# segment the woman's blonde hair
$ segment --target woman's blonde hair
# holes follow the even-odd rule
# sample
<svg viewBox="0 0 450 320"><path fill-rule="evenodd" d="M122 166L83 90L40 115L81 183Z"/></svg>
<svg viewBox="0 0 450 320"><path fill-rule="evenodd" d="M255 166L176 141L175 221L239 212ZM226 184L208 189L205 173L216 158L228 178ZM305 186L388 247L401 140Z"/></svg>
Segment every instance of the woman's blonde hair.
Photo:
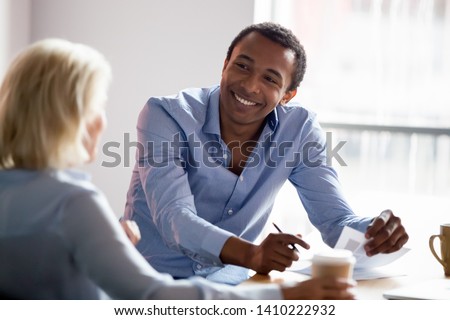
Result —
<svg viewBox="0 0 450 320"><path fill-rule="evenodd" d="M106 100L106 93L111 77L111 70L109 64L99 52L90 47L60 39L46 39L34 43L18 55L9 68L0 89L0 168L43 169L49 167L61 168L82 163L89 157L83 143L87 123L99 112Z"/></svg>

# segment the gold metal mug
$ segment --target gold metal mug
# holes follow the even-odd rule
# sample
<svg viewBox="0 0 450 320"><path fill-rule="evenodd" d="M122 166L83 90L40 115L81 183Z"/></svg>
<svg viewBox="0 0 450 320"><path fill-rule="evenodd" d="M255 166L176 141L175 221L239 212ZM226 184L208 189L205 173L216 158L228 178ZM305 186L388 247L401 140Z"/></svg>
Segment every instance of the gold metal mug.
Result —
<svg viewBox="0 0 450 320"><path fill-rule="evenodd" d="M440 227L440 235L432 235L429 240L429 246L431 251L434 256L443 267L446 276L450 276L450 224L441 224ZM440 238L441 257L437 254L434 248L434 241L436 238Z"/></svg>

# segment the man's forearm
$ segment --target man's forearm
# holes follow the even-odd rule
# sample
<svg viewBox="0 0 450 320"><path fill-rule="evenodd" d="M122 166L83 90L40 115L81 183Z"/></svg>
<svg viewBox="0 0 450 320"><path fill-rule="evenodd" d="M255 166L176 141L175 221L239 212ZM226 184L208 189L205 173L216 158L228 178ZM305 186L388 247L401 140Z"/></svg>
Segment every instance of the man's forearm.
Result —
<svg viewBox="0 0 450 320"><path fill-rule="evenodd" d="M248 241L241 239L237 237L230 237L225 243L220 254L221 261L225 264L231 264L240 266L252 269L251 258L256 246Z"/></svg>

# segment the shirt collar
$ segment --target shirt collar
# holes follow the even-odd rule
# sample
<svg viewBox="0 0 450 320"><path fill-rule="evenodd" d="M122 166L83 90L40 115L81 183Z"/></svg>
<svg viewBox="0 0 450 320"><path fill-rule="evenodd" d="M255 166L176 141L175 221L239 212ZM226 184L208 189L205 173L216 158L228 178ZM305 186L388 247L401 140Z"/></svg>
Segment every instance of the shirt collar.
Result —
<svg viewBox="0 0 450 320"><path fill-rule="evenodd" d="M211 91L206 110L206 115L205 122L203 126L203 132L213 134L220 136L220 120L219 107L220 87L218 86L212 89Z"/></svg>
<svg viewBox="0 0 450 320"><path fill-rule="evenodd" d="M279 106L277 106L272 112L268 114L267 118L267 122L266 122L269 126L272 132L274 132L276 129L278 125L279 120L278 117L278 110L277 110Z"/></svg>

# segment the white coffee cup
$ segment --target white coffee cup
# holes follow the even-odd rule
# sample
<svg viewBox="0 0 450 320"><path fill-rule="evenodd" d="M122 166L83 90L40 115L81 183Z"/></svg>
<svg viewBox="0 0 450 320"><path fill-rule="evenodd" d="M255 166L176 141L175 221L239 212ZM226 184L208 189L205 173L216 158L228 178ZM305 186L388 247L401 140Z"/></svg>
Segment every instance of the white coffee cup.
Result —
<svg viewBox="0 0 450 320"><path fill-rule="evenodd" d="M343 249L333 249L331 250L322 252L314 254L312 261L312 277L315 278L322 277L326 277L330 276L335 277L351 279L353 275L353 268L355 264L356 260L351 251Z"/></svg>

